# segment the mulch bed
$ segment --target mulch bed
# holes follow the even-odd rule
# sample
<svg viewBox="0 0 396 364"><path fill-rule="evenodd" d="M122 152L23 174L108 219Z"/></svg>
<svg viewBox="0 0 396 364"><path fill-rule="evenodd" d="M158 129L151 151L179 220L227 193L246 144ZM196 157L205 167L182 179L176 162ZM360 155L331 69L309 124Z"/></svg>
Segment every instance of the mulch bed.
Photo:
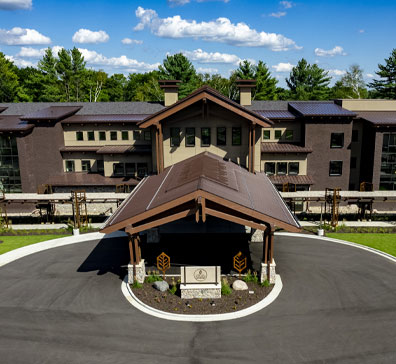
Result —
<svg viewBox="0 0 396 364"><path fill-rule="evenodd" d="M251 282L246 283L250 289L243 291L236 291L232 290L232 294L224 295L219 299L181 299L179 290L174 294L167 292L161 292L154 288L152 283L145 283L142 288L131 288L133 292L139 300L152 307L167 312L181 314L218 314L238 311L244 309L257 303L263 299L271 292L273 285L267 287L263 287L257 283ZM237 278L231 277L227 277L230 287ZM166 277L166 281L171 285L171 278ZM251 295L249 291L255 292Z"/></svg>

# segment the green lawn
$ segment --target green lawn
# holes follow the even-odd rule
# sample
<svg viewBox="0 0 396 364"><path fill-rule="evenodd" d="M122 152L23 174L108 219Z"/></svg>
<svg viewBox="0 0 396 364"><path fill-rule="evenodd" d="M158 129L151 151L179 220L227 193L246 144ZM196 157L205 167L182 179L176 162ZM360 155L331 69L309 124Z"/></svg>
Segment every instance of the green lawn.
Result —
<svg viewBox="0 0 396 364"><path fill-rule="evenodd" d="M2 254L12 250L28 245L48 240L64 237L69 235L28 235L24 236L0 236L0 240L4 241L0 245L0 254Z"/></svg>
<svg viewBox="0 0 396 364"><path fill-rule="evenodd" d="M329 237L352 242L360 244L377 249L392 255L396 257L396 234L391 233L387 234L363 233L326 233L326 236Z"/></svg>

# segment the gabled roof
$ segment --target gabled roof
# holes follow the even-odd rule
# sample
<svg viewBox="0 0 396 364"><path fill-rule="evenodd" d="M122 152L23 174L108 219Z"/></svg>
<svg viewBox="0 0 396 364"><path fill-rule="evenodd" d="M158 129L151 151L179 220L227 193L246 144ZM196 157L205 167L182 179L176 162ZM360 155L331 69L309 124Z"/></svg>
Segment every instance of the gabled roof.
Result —
<svg viewBox="0 0 396 364"><path fill-rule="evenodd" d="M396 126L396 111L367 111L361 112L359 111L357 116L367 121L376 126Z"/></svg>
<svg viewBox="0 0 396 364"><path fill-rule="evenodd" d="M247 108L235 102L224 96L217 91L208 86L203 86L192 93L183 99L149 116L141 122L137 123L140 127L145 128L159 123L164 119L174 114L182 109L199 101L204 100L209 100L237 114L253 123L266 127L270 126L273 124L270 120Z"/></svg>
<svg viewBox="0 0 396 364"><path fill-rule="evenodd" d="M289 108L292 112L296 112L299 116L309 116L313 117L318 116L338 116L351 117L356 116L356 113L343 108L331 101L307 101L305 102L289 102Z"/></svg>
<svg viewBox="0 0 396 364"><path fill-rule="evenodd" d="M106 233L131 227L134 233L197 213L197 203L202 205L202 215L207 214L261 229L266 223L275 225L290 231L299 231L300 226L267 176L263 174L254 174L230 161L225 161L220 157L208 152L204 152L175 164L167 168L160 174L146 177L107 221L101 230Z"/></svg>
<svg viewBox="0 0 396 364"><path fill-rule="evenodd" d="M20 120L33 121L38 120L42 120L57 121L65 118L75 113L80 110L83 106L50 106L50 107L42 109L38 111L22 116Z"/></svg>

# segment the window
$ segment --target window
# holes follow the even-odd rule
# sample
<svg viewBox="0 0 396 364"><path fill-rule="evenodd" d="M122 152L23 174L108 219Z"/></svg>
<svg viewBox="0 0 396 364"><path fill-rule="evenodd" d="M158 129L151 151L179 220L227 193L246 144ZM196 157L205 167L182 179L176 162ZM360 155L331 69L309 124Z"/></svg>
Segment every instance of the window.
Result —
<svg viewBox="0 0 396 364"><path fill-rule="evenodd" d="M91 164L90 160L83 160L82 159L81 164L82 171L85 171L90 172L91 168Z"/></svg>
<svg viewBox="0 0 396 364"><path fill-rule="evenodd" d="M357 165L357 161L356 157L351 157L350 162L350 167L351 169L355 169Z"/></svg>
<svg viewBox="0 0 396 364"><path fill-rule="evenodd" d="M344 133L331 133L331 140L330 147L333 148L343 148L344 144Z"/></svg>
<svg viewBox="0 0 396 364"><path fill-rule="evenodd" d="M135 141L139 141L141 137L140 131L136 130L134 131L133 132L133 138Z"/></svg>
<svg viewBox="0 0 396 364"><path fill-rule="evenodd" d="M75 170L75 162L72 160L66 160L65 165L66 163L66 172L74 172Z"/></svg>
<svg viewBox="0 0 396 364"><path fill-rule="evenodd" d="M239 127L233 127L232 130L232 145L235 146L240 146L241 144L241 128Z"/></svg>
<svg viewBox="0 0 396 364"><path fill-rule="evenodd" d="M275 130L275 139L281 139L282 135L282 131L280 130Z"/></svg>
<svg viewBox="0 0 396 364"><path fill-rule="evenodd" d="M110 140L117 140L117 131L111 131L110 134Z"/></svg>
<svg viewBox="0 0 396 364"><path fill-rule="evenodd" d="M94 131L89 131L87 132L88 140L89 141L94 141L95 139L95 135Z"/></svg>
<svg viewBox="0 0 396 364"><path fill-rule="evenodd" d="M271 136L271 131L269 130L263 130L263 140L270 140Z"/></svg>
<svg viewBox="0 0 396 364"><path fill-rule="evenodd" d="M125 172L126 176L135 176L136 171L136 167L135 163L125 163Z"/></svg>
<svg viewBox="0 0 396 364"><path fill-rule="evenodd" d="M195 128L189 127L190 128L186 128L186 132L185 143L186 147L194 147L195 145Z"/></svg>
<svg viewBox="0 0 396 364"><path fill-rule="evenodd" d="M77 131L76 134L76 140L78 141L82 141L84 140L83 133L82 131Z"/></svg>
<svg viewBox="0 0 396 364"><path fill-rule="evenodd" d="M277 162L277 175L286 175L287 173L287 162Z"/></svg>
<svg viewBox="0 0 396 364"><path fill-rule="evenodd" d="M114 163L113 166L113 172L114 176L124 176L124 163Z"/></svg>
<svg viewBox="0 0 396 364"><path fill-rule="evenodd" d="M0 185L4 192L22 192L18 153L16 137L11 135L6 135L2 134L4 135L0 135Z"/></svg>
<svg viewBox="0 0 396 364"><path fill-rule="evenodd" d="M341 176L342 174L342 170L343 162L341 161L330 161L329 174L331 176Z"/></svg>
<svg viewBox="0 0 396 364"><path fill-rule="evenodd" d="M293 139L293 130L286 130L285 133L285 139L289 141L292 141Z"/></svg>
<svg viewBox="0 0 396 364"><path fill-rule="evenodd" d="M265 173L268 175L274 175L275 173L275 163L273 162L266 162L265 165Z"/></svg>
<svg viewBox="0 0 396 364"><path fill-rule="evenodd" d="M359 131L357 130L352 130L352 142L358 142L359 140Z"/></svg>
<svg viewBox="0 0 396 364"><path fill-rule="evenodd" d="M288 170L288 174L291 175L298 175L299 173L299 162L289 162Z"/></svg>
<svg viewBox="0 0 396 364"><path fill-rule="evenodd" d="M218 127L217 130L217 145L220 146L225 146L226 144L226 128L224 127Z"/></svg>
<svg viewBox="0 0 396 364"><path fill-rule="evenodd" d="M137 163L137 176L140 178L142 178L146 176L147 174L147 163Z"/></svg>
<svg viewBox="0 0 396 364"><path fill-rule="evenodd" d="M151 131L144 131L144 140L147 141L151 141Z"/></svg>
<svg viewBox="0 0 396 364"><path fill-rule="evenodd" d="M379 186L380 190L396 190L396 133L383 133L383 143L381 161L380 182Z"/></svg>
<svg viewBox="0 0 396 364"><path fill-rule="evenodd" d="M180 128L170 128L170 143L171 147L176 147L180 146Z"/></svg>
<svg viewBox="0 0 396 364"><path fill-rule="evenodd" d="M104 131L99 131L99 140L101 141L105 141L106 139L106 132Z"/></svg>
<svg viewBox="0 0 396 364"><path fill-rule="evenodd" d="M121 132L122 140L129 140L129 135L128 131L123 131Z"/></svg>
<svg viewBox="0 0 396 364"><path fill-rule="evenodd" d="M100 174L104 174L104 161L102 160L97 160L97 172Z"/></svg>
<svg viewBox="0 0 396 364"><path fill-rule="evenodd" d="M210 146L211 142L211 132L210 128L204 127L206 128L201 128L201 146Z"/></svg>

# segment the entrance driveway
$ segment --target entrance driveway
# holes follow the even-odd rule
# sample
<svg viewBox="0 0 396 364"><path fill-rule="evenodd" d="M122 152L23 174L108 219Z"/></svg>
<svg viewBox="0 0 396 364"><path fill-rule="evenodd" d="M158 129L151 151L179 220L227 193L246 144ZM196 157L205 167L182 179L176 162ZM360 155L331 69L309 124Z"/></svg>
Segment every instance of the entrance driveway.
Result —
<svg viewBox="0 0 396 364"><path fill-rule="evenodd" d="M161 320L145 314L133 308L123 297L120 287L124 272L120 267L128 258L127 244L120 239L95 241L66 246L34 254L13 262L0 268L0 360L1 364L34 363L151 363L314 363L396 363L396 264L379 256L360 249L315 239L275 236L275 257L278 271L283 279L283 289L276 301L262 311L241 319L210 323L190 323ZM260 258L261 246L252 244L252 250Z"/></svg>

